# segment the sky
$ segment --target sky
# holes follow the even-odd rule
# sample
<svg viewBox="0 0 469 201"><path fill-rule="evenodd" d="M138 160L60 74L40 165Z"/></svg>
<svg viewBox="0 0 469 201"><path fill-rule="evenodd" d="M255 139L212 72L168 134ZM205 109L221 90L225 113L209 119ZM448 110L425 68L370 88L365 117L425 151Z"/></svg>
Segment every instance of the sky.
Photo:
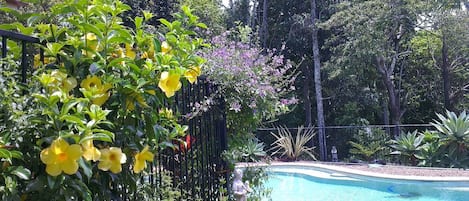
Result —
<svg viewBox="0 0 469 201"><path fill-rule="evenodd" d="M227 7L229 6L229 0L222 0L222 4Z"/></svg>

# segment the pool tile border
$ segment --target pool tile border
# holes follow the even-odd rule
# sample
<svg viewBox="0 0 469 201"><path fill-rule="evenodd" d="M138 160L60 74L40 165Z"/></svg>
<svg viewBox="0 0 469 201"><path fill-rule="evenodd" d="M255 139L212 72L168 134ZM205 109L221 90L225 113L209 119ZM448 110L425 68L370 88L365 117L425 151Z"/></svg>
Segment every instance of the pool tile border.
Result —
<svg viewBox="0 0 469 201"><path fill-rule="evenodd" d="M280 166L284 166L311 167L323 169L352 175L377 178L384 179L407 180L412 181L440 182L469 182L469 177L441 177L419 176L397 175L385 174L381 173L377 173L366 171L352 169L345 167L330 165L323 164L311 162L301 161L296 162L280 162L262 163L264 162L258 163L237 163L236 166L241 168L244 167L269 166L273 167Z"/></svg>

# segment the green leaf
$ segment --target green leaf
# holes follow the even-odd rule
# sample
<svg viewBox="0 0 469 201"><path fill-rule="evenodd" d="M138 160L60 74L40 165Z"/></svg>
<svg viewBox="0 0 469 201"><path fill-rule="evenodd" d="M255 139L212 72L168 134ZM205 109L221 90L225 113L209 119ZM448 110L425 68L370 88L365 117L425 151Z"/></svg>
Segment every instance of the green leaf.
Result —
<svg viewBox="0 0 469 201"><path fill-rule="evenodd" d="M134 22L136 29L141 29L143 22L143 18L141 17L136 17Z"/></svg>
<svg viewBox="0 0 469 201"><path fill-rule="evenodd" d="M1 148L0 149L0 158L11 159L12 157L12 156L11 152L5 149Z"/></svg>
<svg viewBox="0 0 469 201"><path fill-rule="evenodd" d="M23 158L23 153L19 151L10 151L12 158L21 159Z"/></svg>
<svg viewBox="0 0 469 201"><path fill-rule="evenodd" d="M85 184L80 180L69 180L70 184L70 186L78 192L81 196L83 200L87 201L91 201L92 199L91 195L92 195L91 191L89 189L86 184Z"/></svg>
<svg viewBox="0 0 469 201"><path fill-rule="evenodd" d="M170 30L174 29L173 28L171 23L165 19L163 19L163 18L158 20Z"/></svg>
<svg viewBox="0 0 469 201"><path fill-rule="evenodd" d="M89 31L95 34L98 38L98 39L102 39L103 38L103 34L96 26L89 24L83 23L81 24L86 31Z"/></svg>
<svg viewBox="0 0 469 201"><path fill-rule="evenodd" d="M64 46L64 44L58 43L47 43L47 48L44 50L46 50L46 54L54 56L57 56L61 50Z"/></svg>
<svg viewBox="0 0 469 201"><path fill-rule="evenodd" d="M89 163L85 161L83 157L80 157L79 161L78 162L80 167L82 168L85 175L88 179L89 180L92 176L92 165Z"/></svg>
<svg viewBox="0 0 469 201"><path fill-rule="evenodd" d="M196 26L202 28L207 29L208 28L206 24L202 23L197 23Z"/></svg>
<svg viewBox="0 0 469 201"><path fill-rule="evenodd" d="M94 133L94 134L87 136L81 139L80 142L81 143L88 140L95 140L107 142L112 142L113 138L110 136L104 133Z"/></svg>
<svg viewBox="0 0 469 201"><path fill-rule="evenodd" d="M31 175L31 171L28 169L21 166L19 166L15 168L11 173L17 176L21 179L25 180L29 180Z"/></svg>
<svg viewBox="0 0 469 201"><path fill-rule="evenodd" d="M71 109L80 102L78 101L73 99L69 101L62 106L61 113L63 115L67 114L69 111Z"/></svg>
<svg viewBox="0 0 469 201"><path fill-rule="evenodd" d="M92 132L95 133L103 134L108 136L113 140L115 136L114 133L113 133L110 131L103 129L93 129Z"/></svg>
<svg viewBox="0 0 469 201"><path fill-rule="evenodd" d="M81 126L84 126L85 125L82 119L81 118L74 115L65 115L60 118L60 120L64 121L62 120L64 120L68 122L77 124Z"/></svg>
<svg viewBox="0 0 469 201"><path fill-rule="evenodd" d="M48 175L47 176L47 183L49 188L51 189L55 189L61 186L62 184L65 179L66 178L62 175L56 176L56 177Z"/></svg>
<svg viewBox="0 0 469 201"><path fill-rule="evenodd" d="M144 14L145 21L147 21L154 17L153 13L147 11L143 11L143 16Z"/></svg>
<svg viewBox="0 0 469 201"><path fill-rule="evenodd" d="M155 52L161 52L161 42L156 38L153 39L154 47Z"/></svg>
<svg viewBox="0 0 469 201"><path fill-rule="evenodd" d="M45 184L46 186L45 177L43 176L39 176L34 180L30 182L29 183L26 187L26 192L31 192L38 191L44 188Z"/></svg>

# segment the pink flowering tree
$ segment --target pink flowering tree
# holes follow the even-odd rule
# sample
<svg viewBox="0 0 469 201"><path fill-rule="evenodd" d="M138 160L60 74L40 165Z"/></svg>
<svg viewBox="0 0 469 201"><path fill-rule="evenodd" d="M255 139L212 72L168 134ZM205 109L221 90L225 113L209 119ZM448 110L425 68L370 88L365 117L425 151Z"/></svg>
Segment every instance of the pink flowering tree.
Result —
<svg viewBox="0 0 469 201"><path fill-rule="evenodd" d="M202 52L202 57L207 59L206 66L203 71L209 81L218 85L218 89L217 94L222 95L226 102L228 130L230 135L239 137L246 136L253 131L262 123L274 121L278 115L286 113L290 111L291 107L297 103L297 99L293 95L293 83L296 76L295 69L291 63L275 50L264 50L252 43L243 42L243 37L240 31L228 31L211 39L212 47Z"/></svg>

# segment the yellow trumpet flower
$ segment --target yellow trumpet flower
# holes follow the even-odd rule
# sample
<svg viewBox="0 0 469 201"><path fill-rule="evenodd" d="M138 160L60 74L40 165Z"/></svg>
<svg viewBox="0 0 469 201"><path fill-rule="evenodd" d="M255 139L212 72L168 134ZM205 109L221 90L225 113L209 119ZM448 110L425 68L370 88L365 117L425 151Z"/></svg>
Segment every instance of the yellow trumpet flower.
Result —
<svg viewBox="0 0 469 201"><path fill-rule="evenodd" d="M106 102L110 96L110 93L107 91L112 88L112 85L108 83L103 85L102 81L96 76L89 76L81 82L80 86L85 90L91 92L92 96L90 99L91 99L92 103L97 105L100 106Z"/></svg>
<svg viewBox="0 0 469 201"><path fill-rule="evenodd" d="M193 67L187 70L184 74L184 75L188 81L192 84L196 83L197 81L198 76L200 76L201 72L201 68L198 66L194 67Z"/></svg>
<svg viewBox="0 0 469 201"><path fill-rule="evenodd" d="M180 89L182 85L180 81L180 75L175 73L170 73L166 71L161 74L160 80L158 84L158 87L165 93L168 98L174 96L175 92L179 90Z"/></svg>
<svg viewBox="0 0 469 201"><path fill-rule="evenodd" d="M57 176L64 172L67 174L71 175L76 173L78 169L78 165L77 161L82 155L82 151L81 146L76 144L70 145L62 138L59 138L52 142L51 146L41 151L40 158L43 163L46 164L46 171L49 175L53 176Z"/></svg>
<svg viewBox="0 0 469 201"><path fill-rule="evenodd" d="M116 174L122 171L121 163L122 164L126 162L126 156L122 151L120 148L114 147L112 147L108 149L102 149L101 152L101 156L99 160L98 168L101 170L106 171L110 170L112 173Z"/></svg>
<svg viewBox="0 0 469 201"><path fill-rule="evenodd" d="M148 146L144 146L146 147L139 153L135 155L135 159L134 166L133 171L134 169L134 173L139 173L144 169L146 168L146 161L152 162L154 158L154 154L149 151L149 147Z"/></svg>
<svg viewBox="0 0 469 201"><path fill-rule="evenodd" d="M87 140L83 142L82 145L84 151L83 153L83 157L88 161L92 160L93 161L98 161L101 156L101 152L93 145L93 140Z"/></svg>

